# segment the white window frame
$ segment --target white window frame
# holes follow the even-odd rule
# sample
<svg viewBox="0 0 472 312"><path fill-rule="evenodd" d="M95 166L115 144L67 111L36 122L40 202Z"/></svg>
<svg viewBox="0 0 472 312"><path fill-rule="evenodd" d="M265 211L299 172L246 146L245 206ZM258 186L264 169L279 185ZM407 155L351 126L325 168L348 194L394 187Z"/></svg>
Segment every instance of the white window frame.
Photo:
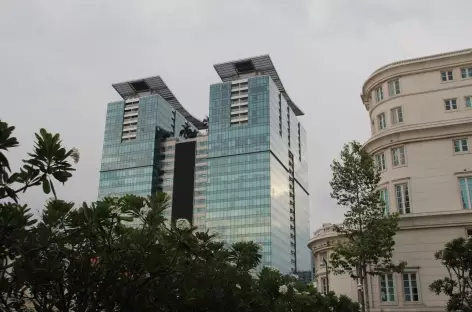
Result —
<svg viewBox="0 0 472 312"><path fill-rule="evenodd" d="M399 84L399 79L395 79L388 82L389 97L390 96L395 96L401 93L400 82Z"/></svg>
<svg viewBox="0 0 472 312"><path fill-rule="evenodd" d="M453 70L443 70L445 71L441 71L441 80L442 82L446 82L453 81L454 79L454 77ZM445 81L444 79L445 76Z"/></svg>
<svg viewBox="0 0 472 312"><path fill-rule="evenodd" d="M465 106L467 109L472 108L472 95L470 96L465 96L464 98Z"/></svg>
<svg viewBox="0 0 472 312"><path fill-rule="evenodd" d="M465 232L465 238L467 239L471 239L472 237L472 230L471 228L467 229L466 227Z"/></svg>
<svg viewBox="0 0 472 312"><path fill-rule="evenodd" d="M387 126L385 113L382 113L377 116L378 124L378 129L380 130L384 130Z"/></svg>
<svg viewBox="0 0 472 312"><path fill-rule="evenodd" d="M384 213L386 216L390 214L390 199L388 187L387 185L379 190L380 199L383 201L384 201Z"/></svg>
<svg viewBox="0 0 472 312"><path fill-rule="evenodd" d="M456 111L458 108L457 102L457 98L452 98L450 99L445 99L444 102L444 107L445 111Z"/></svg>
<svg viewBox="0 0 472 312"><path fill-rule="evenodd" d="M374 160L375 158L375 164L378 170L381 171L381 172L386 170L386 161L385 152L381 152L381 153L376 154Z"/></svg>
<svg viewBox="0 0 472 312"><path fill-rule="evenodd" d="M379 87L375 89L376 101L379 102L383 100L384 99L383 88L381 85L380 87Z"/></svg>
<svg viewBox="0 0 472 312"><path fill-rule="evenodd" d="M397 302L397 289L396 284L395 277L394 273L386 273L388 274L383 274L379 276L379 288L380 300L381 304L393 304ZM388 300L383 301L382 280L384 278L385 287L385 291L386 299ZM393 290L391 290L387 283L391 281L393 285ZM394 299L390 301L390 295L393 295ZM390 291L393 291L393 293L390 293Z"/></svg>
<svg viewBox="0 0 472 312"><path fill-rule="evenodd" d="M399 167L404 166L407 164L406 155L406 149L404 145L403 146L399 146L391 149L392 163L392 167ZM398 150L398 154L397 156L397 152ZM396 164L396 160L398 161Z"/></svg>
<svg viewBox="0 0 472 312"><path fill-rule="evenodd" d="M411 213L411 194L408 181L404 181L404 182L397 183L394 185L395 193L395 199L397 211L400 215L409 214ZM398 188L400 188L400 198L398 192ZM408 201L407 199L408 196Z"/></svg>
<svg viewBox="0 0 472 312"><path fill-rule="evenodd" d="M471 239L472 237L472 229L468 228L470 229L465 229L466 238L469 239Z"/></svg>
<svg viewBox="0 0 472 312"><path fill-rule="evenodd" d="M319 263L320 268L325 268L326 266L325 261L324 261L325 259L327 264L328 262L328 253L326 252L322 252L322 254L321 252L319 256L320 258L320 265Z"/></svg>
<svg viewBox="0 0 472 312"><path fill-rule="evenodd" d="M469 185L468 180L471 179L472 179L472 176L460 176L458 181L459 183L459 189L461 200L461 209L472 209L472 201L471 190L469 189ZM469 207L464 207L465 205L462 190L461 183L461 179L464 179L465 181L465 189L467 196L467 206Z"/></svg>
<svg viewBox="0 0 472 312"><path fill-rule="evenodd" d="M460 154L469 153L470 151L470 150L468 142L468 138L460 138L458 139L454 139L453 142L453 150L454 154ZM457 145L460 149L460 151L456 151L456 143L458 143L458 145ZM465 151L464 149L465 146ZM464 143L465 141L465 145Z"/></svg>
<svg viewBox="0 0 472 312"><path fill-rule="evenodd" d="M420 289L419 275L417 271L407 271L402 273L402 284L403 288L404 302L407 303L416 303L420 302L421 299L420 294L421 294ZM415 277L416 287L417 293L417 300L413 300L413 289L412 285L413 279L411 278L414 273ZM411 300L406 301L405 284L405 275L409 276L408 277L407 282L408 280L408 285L409 295Z"/></svg>
<svg viewBox="0 0 472 312"><path fill-rule="evenodd" d="M320 280L321 288L324 294L327 294L328 284L328 280L327 276L324 276L320 278Z"/></svg>
<svg viewBox="0 0 472 312"><path fill-rule="evenodd" d="M469 67L465 67L461 68L461 78L463 79L467 79L472 78L472 65Z"/></svg>
<svg viewBox="0 0 472 312"><path fill-rule="evenodd" d="M401 106L396 107L391 109L391 114L392 124L396 124L403 123L404 119L403 112L403 110Z"/></svg>

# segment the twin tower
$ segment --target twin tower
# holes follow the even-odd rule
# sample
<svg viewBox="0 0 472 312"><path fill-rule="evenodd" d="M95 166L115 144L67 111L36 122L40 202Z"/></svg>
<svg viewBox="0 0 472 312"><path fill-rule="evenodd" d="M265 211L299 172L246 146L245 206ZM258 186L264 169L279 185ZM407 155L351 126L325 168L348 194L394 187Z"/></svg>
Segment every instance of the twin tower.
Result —
<svg viewBox="0 0 472 312"><path fill-rule="evenodd" d="M108 104L99 185L99 197L132 194L146 196L161 192L167 192L172 199L171 208L167 213L169 219L185 218L201 230L212 229L222 239L228 243L240 241L253 241L262 245L262 264L277 268L284 273L297 273L304 279L310 279L312 269L310 252L307 246L310 235L309 229L309 204L306 132L298 119L303 113L288 95L269 56L265 55L219 64L214 66L222 82L210 85L210 94L208 119L203 122L192 116L181 104L159 76L119 83L112 85L123 99Z"/></svg>

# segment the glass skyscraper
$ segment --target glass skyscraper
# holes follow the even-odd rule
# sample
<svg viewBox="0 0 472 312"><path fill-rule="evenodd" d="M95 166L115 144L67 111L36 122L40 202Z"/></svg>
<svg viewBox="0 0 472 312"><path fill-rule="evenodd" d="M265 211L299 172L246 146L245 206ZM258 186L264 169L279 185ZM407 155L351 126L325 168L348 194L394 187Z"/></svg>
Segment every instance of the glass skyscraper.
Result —
<svg viewBox="0 0 472 312"><path fill-rule="evenodd" d="M205 128L204 124L189 114L180 104L159 76L125 82L113 85L123 99L108 104L100 178L99 197L114 195L134 194L148 196L162 190L171 195L171 210L168 214L169 219L186 218L201 230L214 230L220 238L229 243L241 241L254 241L262 245L263 265L275 267L284 273L294 272L304 277L312 272L310 252L307 246L309 237L309 205L306 152L306 132L298 119L303 113L292 101L285 90L269 56L258 57L215 65L222 82L210 86L209 125L207 134L200 131L196 137L182 138L179 134L186 122L192 130Z"/></svg>
<svg viewBox="0 0 472 312"><path fill-rule="evenodd" d="M186 123L192 132L204 127L203 123L192 116L185 110L159 76L125 82L112 85L123 99L122 100L108 103L99 184L99 198L129 194L144 196L155 194L159 191L163 191L163 186L172 196L172 203L177 202L168 213L172 213L172 218L185 217L192 221L193 217L193 205L195 177L194 171L197 158L201 158L197 150L196 139L184 141L178 135ZM165 158L171 158L172 173L168 173L169 159ZM170 185L166 184L170 175L174 183ZM177 163L175 158L180 155L181 161ZM172 153L166 152L166 148L172 149ZM178 169L178 175L173 171ZM180 149L182 153L175 153Z"/></svg>
<svg viewBox="0 0 472 312"><path fill-rule="evenodd" d="M286 93L269 56L263 56L216 65L214 65L223 82L210 86L208 173L206 219L207 228L215 229L222 239L229 243L245 240L255 241L263 246L263 265L277 267L283 272L311 271L310 251L307 247L309 236L309 206L306 152L306 132L297 117L303 114Z"/></svg>

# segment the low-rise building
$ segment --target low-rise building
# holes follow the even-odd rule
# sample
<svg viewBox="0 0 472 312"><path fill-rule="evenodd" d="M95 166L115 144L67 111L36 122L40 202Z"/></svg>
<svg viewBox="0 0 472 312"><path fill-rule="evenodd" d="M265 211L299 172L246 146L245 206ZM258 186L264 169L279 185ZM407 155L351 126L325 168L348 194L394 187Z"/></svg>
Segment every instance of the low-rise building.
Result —
<svg viewBox="0 0 472 312"><path fill-rule="evenodd" d="M396 237L394 261L406 261L408 264L403 274L390 274L369 278L369 286L371 311L443 311L447 300L445 296L437 296L429 290L429 285L435 280L446 276L446 270L434 257L434 253L443 248L445 243L460 236L466 237L472 235L472 155L471 151L472 137L472 49L469 49L392 63L377 70L365 81L361 98L369 115L372 137L364 144L364 148L374 157L376 164L382 172L379 187L388 211L400 214L400 229ZM327 274L321 261L325 256L328 260L334 242L339 239L329 224L314 233L309 245L313 252L318 286L322 287L329 279L330 289L357 299L357 285L347 276Z"/></svg>

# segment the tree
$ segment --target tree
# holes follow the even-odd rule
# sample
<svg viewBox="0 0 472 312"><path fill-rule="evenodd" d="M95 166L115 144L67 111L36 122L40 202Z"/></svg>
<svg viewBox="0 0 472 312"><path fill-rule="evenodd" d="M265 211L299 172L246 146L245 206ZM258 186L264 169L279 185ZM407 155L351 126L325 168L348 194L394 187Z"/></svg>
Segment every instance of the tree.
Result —
<svg viewBox="0 0 472 312"><path fill-rule="evenodd" d="M19 142L13 135L14 127L0 120L0 199L4 200L0 204L0 306L3 311L21 311L25 309L24 298L27 289L23 287L16 287L13 278L18 259L22 257L29 257L31 252L42 252L51 242L46 240L37 245L32 244L31 228L36 222L27 206L18 204L18 194L23 193L28 189L35 186L42 185L43 190L47 195L52 191L54 198L57 196L53 181L56 180L64 184L72 176L71 172L75 171L69 161L70 157L74 162L78 162L79 156L77 149L66 150L63 146L58 134L53 135L42 128L39 133L35 134L36 140L33 152L28 154L29 158L23 161L23 167L17 172L12 173L9 161L4 152L18 146Z"/></svg>
<svg viewBox="0 0 472 312"><path fill-rule="evenodd" d="M209 118L207 115L202 121L204 125L205 129L208 129L209 123Z"/></svg>
<svg viewBox="0 0 472 312"><path fill-rule="evenodd" d="M335 274L350 274L351 278L356 279L363 289L360 296L363 311L369 310L368 275L376 275L391 272L401 272L406 263L394 264L392 259L394 248L394 236L398 228L398 214L385 214L385 204L381 198L378 189L380 174L374 163L372 158L362 147L359 143L354 141L344 146L341 155L340 161L334 160L331 166L333 173L333 177L330 183L332 190L331 197L336 199L338 205L348 208L343 223L333 227L344 238L335 248L330 260L331 268Z"/></svg>
<svg viewBox="0 0 472 312"><path fill-rule="evenodd" d="M15 258L10 277L9 305L0 302L1 311L22 311L28 301L37 312L62 311L86 312L91 311L251 311L290 311L355 312L359 310L356 304L344 297L337 298L334 294L322 295L311 285L306 285L298 281L296 276L282 275L277 270L266 268L256 275L261 259L260 246L252 242L241 242L228 246L214 239L208 232L199 232L186 220L182 219L167 225L162 213L168 206L168 195L161 193L153 197L145 198L129 195L119 198L107 198L89 205L85 204L73 210L73 204L53 199L48 202L40 220L31 225L26 241L22 246L19 257ZM33 246L47 246L40 249Z"/></svg>
<svg viewBox="0 0 472 312"><path fill-rule="evenodd" d="M78 150L74 149L67 151L62 145L59 134L54 135L41 128L39 133L35 134L36 140L33 152L28 154L29 158L23 161L24 164L20 171L11 174L11 168L8 160L1 150L7 151L12 148L17 147L19 143L16 138L11 136L15 128L0 120L0 199L10 198L17 202L19 192L24 192L30 187L42 184L43 190L47 195L52 191L55 198L57 198L53 182L53 178L59 182L64 183L72 176L71 171L75 170L68 161L69 156L77 163L79 158ZM13 185L22 185L14 189Z"/></svg>
<svg viewBox="0 0 472 312"><path fill-rule="evenodd" d="M194 138L198 135L198 131L197 130L193 130L188 122L186 122L182 127L181 131L180 132L180 136L184 137L185 139L190 138Z"/></svg>
<svg viewBox="0 0 472 312"><path fill-rule="evenodd" d="M448 296L447 311L453 311L472 312L472 240L467 240L461 237L453 240L445 244L445 248L435 253L436 260L440 260L441 264L447 268L448 276L434 281L430 286L430 290L438 295L442 293Z"/></svg>
<svg viewBox="0 0 472 312"><path fill-rule="evenodd" d="M163 212L169 208L169 197L162 192L146 198L130 195L118 198L108 198L80 206L58 199L55 190L38 219L30 213L29 207L16 203L19 193L31 187L42 185L43 192L48 193L43 181L47 180L50 187L53 181L66 182L73 170L67 158L79 156L65 151L58 137L42 130L37 139L34 153L26 160L16 179L11 179L9 161L4 153L0 155L3 173L1 186L11 202L0 203L0 310L5 312L34 311L38 312L159 311L205 311L252 312L287 311L358 312L358 305L345 297L337 297L332 293L323 296L312 286L297 281L296 276L284 275L273 269L263 268L259 274L261 259L260 246L252 242L241 242L230 245L216 240L208 232L199 232L186 220L182 219L172 222L165 220ZM13 128L3 123L0 134L0 149L6 151L19 143L12 135Z"/></svg>

